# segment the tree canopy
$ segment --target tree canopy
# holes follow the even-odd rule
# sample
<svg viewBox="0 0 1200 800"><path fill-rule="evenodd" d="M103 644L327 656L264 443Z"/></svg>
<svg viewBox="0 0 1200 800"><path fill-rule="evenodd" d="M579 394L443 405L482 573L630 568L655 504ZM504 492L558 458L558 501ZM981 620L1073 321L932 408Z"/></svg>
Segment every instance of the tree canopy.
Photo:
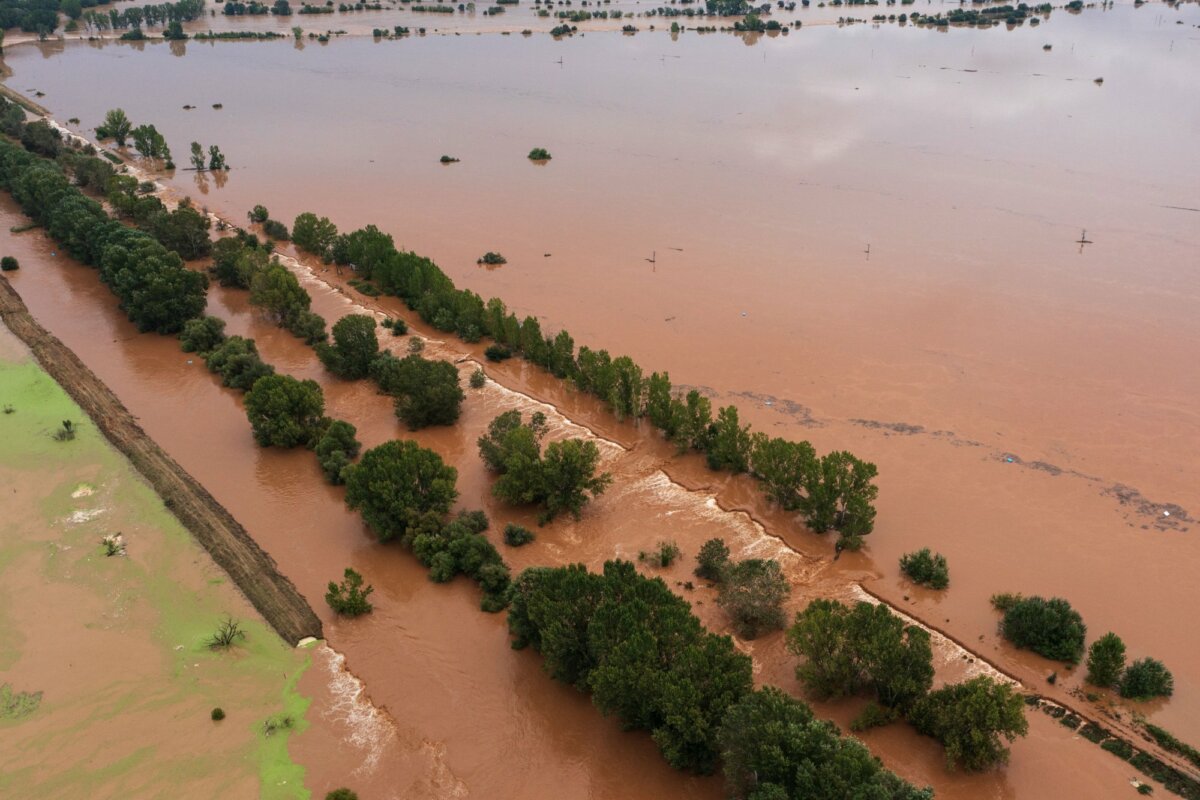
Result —
<svg viewBox="0 0 1200 800"><path fill-rule="evenodd" d="M256 441L262 446L294 447L298 445L309 446L313 444L322 427L324 400L320 386L313 380L298 380L288 375L267 375L257 380L245 397L245 407Z"/></svg>
<svg viewBox="0 0 1200 800"><path fill-rule="evenodd" d="M369 374L371 365L379 352L379 342L375 331L376 323L373 317L360 314L351 314L340 319L332 328L333 344L322 343L317 345L316 353L326 368L340 377L350 380L364 378Z"/></svg>
<svg viewBox="0 0 1200 800"><path fill-rule="evenodd" d="M459 495L455 487L458 473L454 467L446 465L438 454L411 441L391 441L365 452L359 463L348 467L342 473L346 483L346 503L351 508L360 511L364 520L382 542L405 536L410 526L415 524L426 513L445 515Z"/></svg>
<svg viewBox="0 0 1200 800"><path fill-rule="evenodd" d="M465 394L461 387L457 368L448 361L426 359L415 353L400 359L385 353L373 361L370 368L371 374L384 392L395 397L395 413L412 431L435 425L451 425L459 418Z"/></svg>
<svg viewBox="0 0 1200 800"><path fill-rule="evenodd" d="M927 695L910 710L909 719L919 732L937 738L945 747L947 764L950 769L960 766L971 771L979 771L1008 761L1008 749L1001 740L1012 741L1027 734L1028 724L1024 714L1024 698L1007 684L998 682L986 676L980 676L961 683L949 685Z"/></svg>

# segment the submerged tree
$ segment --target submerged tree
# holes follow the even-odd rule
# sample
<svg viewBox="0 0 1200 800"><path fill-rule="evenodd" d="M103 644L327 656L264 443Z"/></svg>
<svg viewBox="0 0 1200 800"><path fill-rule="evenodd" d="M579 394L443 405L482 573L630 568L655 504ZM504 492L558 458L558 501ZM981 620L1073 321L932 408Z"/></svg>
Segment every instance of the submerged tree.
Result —
<svg viewBox="0 0 1200 800"><path fill-rule="evenodd" d="M102 124L97 130L97 135L101 138L112 138L119 147L124 147L132 129L131 123L122 109L117 108L108 111Z"/></svg>
<svg viewBox="0 0 1200 800"><path fill-rule="evenodd" d="M200 143L193 141L190 146L190 161L194 169L198 171L204 171L205 167L205 161L203 149Z"/></svg>

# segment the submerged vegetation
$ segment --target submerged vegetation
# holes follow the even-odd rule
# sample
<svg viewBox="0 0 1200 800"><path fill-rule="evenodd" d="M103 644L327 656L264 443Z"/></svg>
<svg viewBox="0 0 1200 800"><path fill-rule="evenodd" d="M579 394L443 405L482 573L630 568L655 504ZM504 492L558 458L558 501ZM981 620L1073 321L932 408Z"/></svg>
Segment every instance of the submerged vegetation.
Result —
<svg viewBox="0 0 1200 800"><path fill-rule="evenodd" d="M617 717L626 728L648 730L665 759L674 767L705 775L722 767L731 798L808 798L814 787L839 787L829 797L874 797L889 800L916 800L933 797L930 789L917 790L889 772L858 741L842 738L831 723L816 720L806 704L772 687L754 691L749 657L737 651L729 638L708 633L684 600L671 592L662 580L645 578L627 561L608 561L601 573L588 572L582 565L530 568L514 581L508 621L515 648L531 647L542 655L546 673L589 694L598 710Z"/></svg>

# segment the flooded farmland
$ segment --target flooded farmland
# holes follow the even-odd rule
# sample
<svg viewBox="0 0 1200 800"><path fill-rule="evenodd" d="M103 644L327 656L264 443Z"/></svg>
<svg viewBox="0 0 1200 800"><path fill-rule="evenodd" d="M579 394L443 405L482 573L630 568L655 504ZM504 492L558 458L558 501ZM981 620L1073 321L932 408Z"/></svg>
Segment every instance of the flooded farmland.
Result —
<svg viewBox="0 0 1200 800"><path fill-rule="evenodd" d="M632 556L669 536L687 556L664 574L672 585L688 580L701 542L723 535L737 554L779 557L794 585L789 613L814 597L860 598L862 586L946 635L935 646L939 682L975 673L980 655L1033 690L1081 705L1082 676L1003 643L987 597L1003 590L1068 597L1096 636L1111 628L1137 653L1164 659L1176 676L1171 701L1129 706L1191 742L1200 739L1196 715L1200 654L1178 610L1194 605L1200 330L1200 166L1190 149L1200 118L1191 79L1200 60L1197 6L1153 4L1054 14L1038 28L936 31L908 26L815 26L778 37L598 32L567 40L492 35L379 41L352 36L298 49L291 43L50 43L8 48L9 84L87 134L114 105L159 128L178 154L193 140L221 145L234 169L220 180L182 170L161 177L168 189L234 221L261 202L280 220L313 210L348 230L371 222L440 264L457 283L612 351L739 407L756 429L853 452L879 465L879 521L865 551L833 561L833 544L767 504L748 481L708 470L529 366L488 367L493 382L469 394L457 426L409 434L371 386L333 379L307 349L255 313L242 293L212 287L207 311L254 340L279 371L321 382L331 412L356 424L366 446L413 437L458 467L462 507L486 509L496 528L534 515L497 503L474 443L494 415L509 408L550 411L552 436L596 436L615 485L577 521L554 522L531 547L504 552L513 568ZM502 616L482 616L467 584L433 585L407 553L375 544L306 455L257 449L238 401L171 339L136 334L92 271L67 260L39 231L5 235L5 249L22 260L12 282L41 323L65 341L121 398L154 438L242 522L325 618L328 642L346 658L309 667L299 689L345 693L348 710L329 710L330 729L297 735L290 749L319 787L352 769L362 797L720 797L720 783L670 771L646 736L623 733L579 695L547 679L530 653L511 653ZM944 797L1126 796L1130 769L1043 715L1030 713L1031 737L1017 742L1005 770L977 775L947 773L939 746L899 725L862 735L891 769ZM412 318L397 299L349 297L333 271L311 262L301 270L317 311L331 321L360 307ZM334 620L321 596L340 565L353 564L376 586L377 610L363 621ZM954 580L945 594L913 587L899 576L898 555L926 545L947 555ZM747 643L759 679L799 691L780 634ZM432 353L474 367L482 351L418 326ZM710 628L727 629L709 590L687 595ZM816 706L845 726L858 704ZM474 262L493 249L509 262L489 271ZM535 145L555 155L544 167L523 157ZM5 197L4 229L23 220ZM103 74L108 92L79 79Z"/></svg>

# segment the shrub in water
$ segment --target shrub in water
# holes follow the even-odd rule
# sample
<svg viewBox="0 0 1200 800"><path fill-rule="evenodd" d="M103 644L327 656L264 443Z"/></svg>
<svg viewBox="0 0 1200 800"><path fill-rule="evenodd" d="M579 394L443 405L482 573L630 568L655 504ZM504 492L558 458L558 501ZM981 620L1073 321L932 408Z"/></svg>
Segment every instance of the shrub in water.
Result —
<svg viewBox="0 0 1200 800"><path fill-rule="evenodd" d="M903 555L900 560L900 567L903 573L909 577L915 583L939 590L947 588L949 582L947 561L941 554L933 554L928 547L921 550Z"/></svg>
<svg viewBox="0 0 1200 800"><path fill-rule="evenodd" d="M504 532L504 541L508 546L518 547L533 541L536 538L533 532L522 526L512 523L506 525Z"/></svg>

